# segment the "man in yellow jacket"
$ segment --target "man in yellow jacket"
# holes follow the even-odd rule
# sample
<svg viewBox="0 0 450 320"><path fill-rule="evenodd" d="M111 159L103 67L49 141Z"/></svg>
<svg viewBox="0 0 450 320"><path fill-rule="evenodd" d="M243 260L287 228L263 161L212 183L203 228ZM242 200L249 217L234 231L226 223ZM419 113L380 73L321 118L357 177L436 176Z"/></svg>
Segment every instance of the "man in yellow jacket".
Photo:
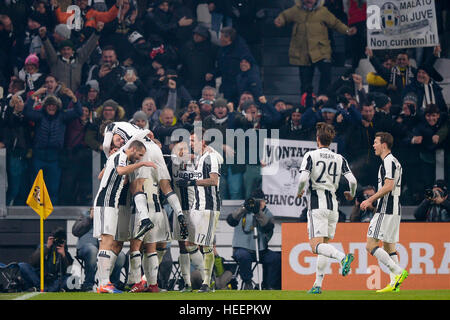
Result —
<svg viewBox="0 0 450 320"><path fill-rule="evenodd" d="M297 0L294 6L281 12L274 22L275 26L282 27L289 23L293 23L291 40L289 51L289 58L290 64L299 66L300 79L301 83L301 94L311 87L315 68L317 67L320 72L319 94L325 94L327 86L331 83L331 58L332 52L330 42L328 35L328 28L350 36L354 35L357 31L355 27L350 28L343 23L330 12L327 8L323 6L324 0Z"/></svg>

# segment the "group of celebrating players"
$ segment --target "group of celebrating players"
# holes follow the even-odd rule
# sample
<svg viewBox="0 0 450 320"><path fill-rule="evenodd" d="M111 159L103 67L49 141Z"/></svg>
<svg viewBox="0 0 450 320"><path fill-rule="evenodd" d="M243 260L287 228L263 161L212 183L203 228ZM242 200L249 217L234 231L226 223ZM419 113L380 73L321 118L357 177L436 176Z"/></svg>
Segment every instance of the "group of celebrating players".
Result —
<svg viewBox="0 0 450 320"><path fill-rule="evenodd" d="M130 241L130 266L128 282L133 284L129 292L159 292L157 278L159 265L165 253L167 242L177 239L180 250L180 268L185 284L183 291L193 291L190 279L191 263L203 273L203 283L198 292L209 292L214 260L213 243L215 231L220 212L219 181L220 164L224 160L215 150L207 146L202 137L202 131L190 134L189 139L176 144L172 151L170 164L173 178L173 190L171 183L172 179L162 153L160 143L155 140L151 131L142 129L128 122L106 123L102 131L104 135L103 149L108 159L99 177L100 186L94 201L94 237L101 239L97 259L97 274L98 282L97 293L121 293L108 280L118 254L122 249L124 241ZM164 211L161 196L164 196L174 213L172 233L168 217ZM143 268L144 276L140 275Z"/></svg>
<svg viewBox="0 0 450 320"><path fill-rule="evenodd" d="M130 241L130 266L128 282L132 284L130 292L159 292L157 278L159 265L165 253L167 242L178 240L180 253L179 259L180 269L185 285L182 291L193 292L190 277L191 263L202 272L203 282L198 292L211 292L211 278L214 262L213 242L220 211L219 181L222 156L204 142L202 130L190 132L189 138L175 144L166 165L159 142L155 140L151 131L142 129L128 122L110 122L101 129L104 134L103 150L108 158L105 167L100 174L101 183L94 201L94 237L101 239L97 260L98 293L121 293L108 280L118 254L122 249L124 241ZM316 136L318 148L305 154L300 170L299 198L306 192L309 197L308 220L308 233L312 250L317 256L316 279L310 293L320 295L328 257L341 261L343 277L349 274L354 257L352 253L345 254L328 243L334 236L338 219L338 203L335 195L342 175L348 180L350 190L343 193L349 201L355 197L357 183L345 158L328 149L336 134L332 125L318 122ZM401 283L407 278L408 272L399 266L395 245L398 241L401 216L400 197L402 168L398 161L391 153L393 138L389 133L381 132L376 134L373 147L376 155L382 159L378 175L378 191L360 205L363 210L377 201L376 212L370 223L367 235L367 250L390 269L391 282L377 293L398 291ZM169 223L169 219L163 208L161 197L162 195L173 210L173 229ZM379 247L379 241L383 241L383 247Z"/></svg>

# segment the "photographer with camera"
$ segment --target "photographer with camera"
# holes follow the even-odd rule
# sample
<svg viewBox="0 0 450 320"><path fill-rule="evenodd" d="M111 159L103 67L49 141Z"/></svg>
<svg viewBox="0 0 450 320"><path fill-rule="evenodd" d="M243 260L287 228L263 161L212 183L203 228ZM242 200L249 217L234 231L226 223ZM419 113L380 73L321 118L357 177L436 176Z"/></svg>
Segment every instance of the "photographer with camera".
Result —
<svg viewBox="0 0 450 320"><path fill-rule="evenodd" d="M66 281L70 275L67 273L67 269L72 265L73 259L68 250L66 242L67 238L65 229L60 228L56 228L47 239L47 243L44 249L44 292L58 292L68 290ZM31 256L31 263L19 263L22 275L25 281L25 288L37 291L40 286L40 247L38 247Z"/></svg>
<svg viewBox="0 0 450 320"><path fill-rule="evenodd" d="M350 217L350 222L370 222L375 212L376 204L371 205L370 204L366 210L360 210L360 204L365 200L366 200L376 193L375 187L371 185L367 185L369 186L364 186L360 192L358 192L355 200L355 204L352 210Z"/></svg>
<svg viewBox="0 0 450 320"><path fill-rule="evenodd" d="M425 198L419 206L415 210L414 215L417 221L436 222L450 222L450 202L448 198L448 191L447 186L444 180L436 180L436 181L432 188L425 190Z"/></svg>
<svg viewBox="0 0 450 320"><path fill-rule="evenodd" d="M240 271L240 275L244 283L244 290L254 290L252 282L253 275L252 270L252 262L259 260L263 267L263 288L268 289L281 289L281 253L272 251L268 249L268 244L273 234L274 224L273 215L266 206L264 193L260 188L252 192L250 198L246 199L242 207L227 216L227 222L230 226L235 227L232 244L233 250L233 257L239 265Z"/></svg>

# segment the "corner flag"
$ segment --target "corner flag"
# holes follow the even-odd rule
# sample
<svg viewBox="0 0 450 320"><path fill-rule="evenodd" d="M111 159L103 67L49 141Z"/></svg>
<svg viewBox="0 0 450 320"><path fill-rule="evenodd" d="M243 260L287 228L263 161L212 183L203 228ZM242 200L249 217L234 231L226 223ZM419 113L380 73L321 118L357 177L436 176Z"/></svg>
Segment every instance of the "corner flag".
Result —
<svg viewBox="0 0 450 320"><path fill-rule="evenodd" d="M26 202L26 204L32 208L37 214L41 216L42 219L46 219L52 212L53 208L43 177L43 172L41 168L38 173L35 180Z"/></svg>
<svg viewBox="0 0 450 320"><path fill-rule="evenodd" d="M45 183L43 176L43 172L41 168L38 173L31 189L28 197L26 203L29 206L40 216L40 280L41 284L40 288L42 293L44 290L44 220L51 214L53 210L53 206L50 199Z"/></svg>

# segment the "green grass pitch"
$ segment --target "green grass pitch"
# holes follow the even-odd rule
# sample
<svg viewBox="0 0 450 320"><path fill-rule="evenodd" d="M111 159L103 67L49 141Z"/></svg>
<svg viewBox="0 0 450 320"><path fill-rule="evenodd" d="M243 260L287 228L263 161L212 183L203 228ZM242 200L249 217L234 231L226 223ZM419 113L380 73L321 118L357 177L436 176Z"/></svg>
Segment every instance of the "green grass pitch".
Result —
<svg viewBox="0 0 450 320"><path fill-rule="evenodd" d="M381 294L374 291L325 291L321 294L316 295L308 294L304 291L284 291L274 290L252 291L216 290L218 291L207 293L184 293L172 291L168 292L152 293L133 293L111 294L103 294L79 292L49 293L0 293L0 300L102 300L227 300L240 301L263 300L450 300L450 290L403 290L397 293L385 293Z"/></svg>

